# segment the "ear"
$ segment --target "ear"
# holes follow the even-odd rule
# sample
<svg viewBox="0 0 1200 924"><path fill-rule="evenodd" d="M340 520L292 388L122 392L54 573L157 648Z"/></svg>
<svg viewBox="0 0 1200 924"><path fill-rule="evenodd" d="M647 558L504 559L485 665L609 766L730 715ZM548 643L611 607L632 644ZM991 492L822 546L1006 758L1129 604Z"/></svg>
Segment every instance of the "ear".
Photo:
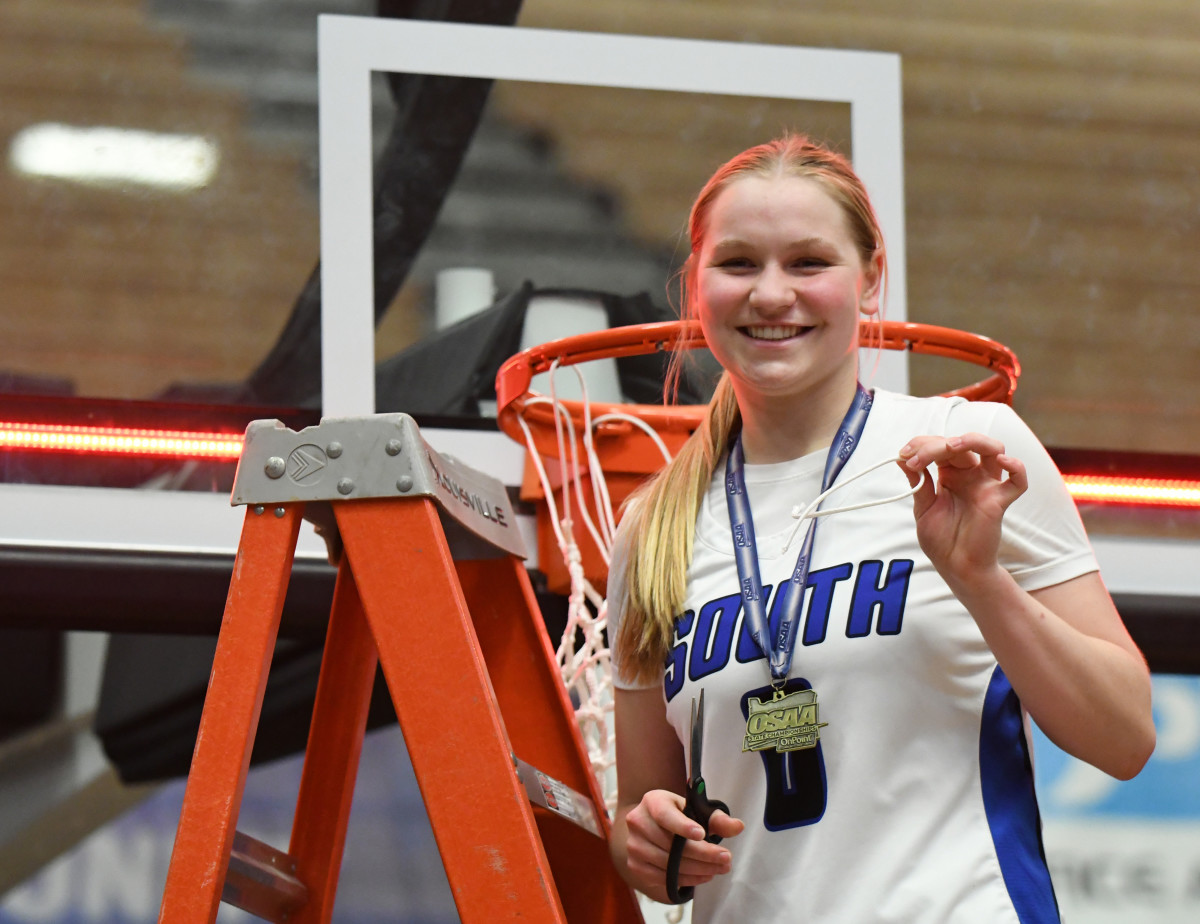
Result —
<svg viewBox="0 0 1200 924"><path fill-rule="evenodd" d="M859 309L862 314L869 316L879 314L883 287L884 267L884 257L881 249L877 249L864 268L863 275L863 285L859 301Z"/></svg>

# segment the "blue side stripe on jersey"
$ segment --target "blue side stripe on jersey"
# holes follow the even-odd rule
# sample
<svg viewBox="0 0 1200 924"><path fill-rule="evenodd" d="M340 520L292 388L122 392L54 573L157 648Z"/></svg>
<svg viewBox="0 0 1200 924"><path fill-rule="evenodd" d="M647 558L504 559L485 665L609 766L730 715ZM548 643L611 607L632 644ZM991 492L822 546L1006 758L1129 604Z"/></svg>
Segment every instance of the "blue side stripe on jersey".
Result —
<svg viewBox="0 0 1200 924"><path fill-rule="evenodd" d="M986 693L980 736L980 769L985 810L1005 884L1021 924L1058 924L1060 918L1042 844L1040 819L1034 790L1031 760L1024 732L1020 702L1002 671L997 665Z"/></svg>

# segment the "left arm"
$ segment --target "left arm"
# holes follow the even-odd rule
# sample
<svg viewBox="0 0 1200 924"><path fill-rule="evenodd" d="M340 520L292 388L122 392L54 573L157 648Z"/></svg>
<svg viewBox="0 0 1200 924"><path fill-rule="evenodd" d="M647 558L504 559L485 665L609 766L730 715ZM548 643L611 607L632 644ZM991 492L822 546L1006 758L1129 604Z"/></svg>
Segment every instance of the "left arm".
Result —
<svg viewBox="0 0 1200 924"><path fill-rule="evenodd" d="M938 466L937 486L929 478L913 498L919 543L952 591L969 611L1025 708L1050 739L1064 750L1118 778L1127 780L1138 773L1154 748L1155 734L1151 711L1149 670L1120 618L1098 574L1093 572L1032 592L1024 591L998 561L1003 513L1027 488L1025 468L1019 460L1005 454L1001 441L974 432L955 437L918 437L901 450L902 466L912 485L929 465Z"/></svg>

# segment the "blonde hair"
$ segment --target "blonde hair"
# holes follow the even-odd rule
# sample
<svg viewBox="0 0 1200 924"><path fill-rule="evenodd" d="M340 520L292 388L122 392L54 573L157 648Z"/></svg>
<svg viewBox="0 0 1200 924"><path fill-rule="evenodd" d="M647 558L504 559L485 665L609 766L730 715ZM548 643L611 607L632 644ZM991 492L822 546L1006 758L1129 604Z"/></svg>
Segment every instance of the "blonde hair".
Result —
<svg viewBox="0 0 1200 924"><path fill-rule="evenodd" d="M623 675L642 680L653 679L670 652L676 618L681 614L687 591L687 573L692 557L696 518L717 466L742 421L730 377L723 372L702 422L670 464L637 491L625 508L631 540L626 571L626 601L618 640L619 668ZM697 264L713 205L718 195L735 180L748 176L805 178L817 182L842 208L865 266L878 257L881 267L881 287L886 276L886 254L879 224L862 182L843 156L800 135L788 135L746 150L722 165L700 191L689 215L690 253L680 273L681 302L684 318L696 318ZM677 348L671 359L665 389L667 398L675 397L685 351Z"/></svg>

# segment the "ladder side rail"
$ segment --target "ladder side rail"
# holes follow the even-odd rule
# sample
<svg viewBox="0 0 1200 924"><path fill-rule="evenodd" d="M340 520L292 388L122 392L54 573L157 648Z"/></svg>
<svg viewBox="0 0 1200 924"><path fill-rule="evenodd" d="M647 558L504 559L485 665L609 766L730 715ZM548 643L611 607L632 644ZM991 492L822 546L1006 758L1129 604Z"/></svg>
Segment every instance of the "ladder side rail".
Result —
<svg viewBox="0 0 1200 924"><path fill-rule="evenodd" d="M600 786L591 768L590 761L526 567L518 558L508 557L459 561L455 563L515 756L590 798L605 836L601 839L568 820L541 808L534 811L568 920L576 924L587 922L641 922L642 917L631 888L621 879L611 861L608 844L611 828Z"/></svg>
<svg viewBox="0 0 1200 924"><path fill-rule="evenodd" d="M490 559L456 560L455 565L511 742L519 757L574 788L604 802L597 781L589 769L590 761L576 722L570 697L559 676L557 660L524 564L511 557Z"/></svg>
<svg viewBox="0 0 1200 924"><path fill-rule="evenodd" d="M343 556L339 567L292 830L289 852L296 862L298 878L308 886L308 902L290 917L291 924L326 924L331 921L378 660L375 644L369 629L348 558Z"/></svg>
<svg viewBox="0 0 1200 924"><path fill-rule="evenodd" d="M160 924L200 924L215 921L226 876L238 816L291 569L304 504L284 504L273 508L247 507L183 803L159 917Z"/></svg>
<svg viewBox="0 0 1200 924"><path fill-rule="evenodd" d="M435 504L425 497L360 500L333 506L400 724L461 919L466 924L561 922L566 920L530 803L516 773L513 754Z"/></svg>

